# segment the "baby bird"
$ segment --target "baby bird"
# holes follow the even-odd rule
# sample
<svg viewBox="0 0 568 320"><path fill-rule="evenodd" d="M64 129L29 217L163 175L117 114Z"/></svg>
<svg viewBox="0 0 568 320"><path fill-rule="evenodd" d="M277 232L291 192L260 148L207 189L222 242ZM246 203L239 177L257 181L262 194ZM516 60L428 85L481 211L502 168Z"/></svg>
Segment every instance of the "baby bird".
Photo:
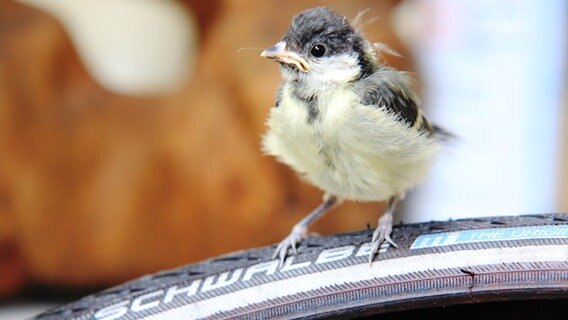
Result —
<svg viewBox="0 0 568 320"><path fill-rule="evenodd" d="M388 201L388 207L379 219L377 229L373 232L371 251L367 261L372 262L381 244L386 240L395 246L391 239L393 212L398 201L404 197L406 191L424 179L434 157L440 149L434 130L420 110L418 99L406 74L378 63L375 45L368 41L347 19L328 8L318 7L303 11L295 16L290 27L280 42L262 52L261 56L279 62L283 80L277 94L275 106L271 110L267 124L268 130L263 139L264 151L291 167L300 175L325 192L322 204L293 227L291 232L277 247L273 258L279 258L281 266L290 249L295 253L297 244L306 237L309 225L344 200L365 201Z"/></svg>

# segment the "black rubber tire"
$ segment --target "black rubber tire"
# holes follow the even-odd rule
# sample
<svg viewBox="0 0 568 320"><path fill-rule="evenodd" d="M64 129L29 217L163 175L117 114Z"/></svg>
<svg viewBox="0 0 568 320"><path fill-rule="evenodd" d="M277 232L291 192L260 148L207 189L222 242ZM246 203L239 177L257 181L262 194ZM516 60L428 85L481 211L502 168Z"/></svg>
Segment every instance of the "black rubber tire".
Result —
<svg viewBox="0 0 568 320"><path fill-rule="evenodd" d="M395 227L392 236L399 248L383 246L378 257L371 266L367 261L367 249L373 230L322 237L312 237L302 242L295 257L289 258L282 269L277 269L278 262L271 259L275 246L242 251L183 267L146 276L41 314L36 319L209 319L240 318L244 319L289 318L353 318L381 314L385 317L392 313L410 310L503 301L568 301L568 214L544 214L510 217L499 217L403 225ZM561 319L568 319L567 307L557 311Z"/></svg>

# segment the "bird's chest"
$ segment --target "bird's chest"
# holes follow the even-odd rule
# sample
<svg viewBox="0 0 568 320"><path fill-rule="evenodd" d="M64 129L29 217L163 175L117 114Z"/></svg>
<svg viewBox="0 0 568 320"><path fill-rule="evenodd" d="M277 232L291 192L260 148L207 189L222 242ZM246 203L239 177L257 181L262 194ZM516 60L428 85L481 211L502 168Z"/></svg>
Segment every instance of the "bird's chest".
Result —
<svg viewBox="0 0 568 320"><path fill-rule="evenodd" d="M270 134L275 142L266 145L269 152L276 155L299 171L308 174L338 170L338 164L347 161L350 157L344 153L348 143L345 131L357 124L356 123L353 107L357 100L355 95L345 90L336 90L332 92L318 94L317 97L303 99L284 92L279 106L273 109L269 120Z"/></svg>

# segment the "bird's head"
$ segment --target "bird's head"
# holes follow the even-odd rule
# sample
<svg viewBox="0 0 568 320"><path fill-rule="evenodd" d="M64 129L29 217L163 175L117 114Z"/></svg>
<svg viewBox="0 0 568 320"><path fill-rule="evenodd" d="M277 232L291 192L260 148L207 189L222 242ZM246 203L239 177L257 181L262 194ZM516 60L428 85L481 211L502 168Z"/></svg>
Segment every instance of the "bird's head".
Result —
<svg viewBox="0 0 568 320"><path fill-rule="evenodd" d="M289 79L303 79L316 84L344 84L362 77L372 72L376 67L376 60L373 53L372 46L349 22L345 17L338 14L329 8L318 7L303 11L295 16L290 27L280 42L262 52L260 56L275 60L280 63L283 76Z"/></svg>

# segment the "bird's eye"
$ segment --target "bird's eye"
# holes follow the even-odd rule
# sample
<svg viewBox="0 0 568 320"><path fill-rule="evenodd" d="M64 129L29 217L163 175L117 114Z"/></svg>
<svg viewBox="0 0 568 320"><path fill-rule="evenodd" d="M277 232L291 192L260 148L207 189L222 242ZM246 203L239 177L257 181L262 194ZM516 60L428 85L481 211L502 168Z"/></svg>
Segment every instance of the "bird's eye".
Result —
<svg viewBox="0 0 568 320"><path fill-rule="evenodd" d="M320 44L315 44L311 49L310 51L311 55L317 58L322 57L326 52L326 48L324 45Z"/></svg>

